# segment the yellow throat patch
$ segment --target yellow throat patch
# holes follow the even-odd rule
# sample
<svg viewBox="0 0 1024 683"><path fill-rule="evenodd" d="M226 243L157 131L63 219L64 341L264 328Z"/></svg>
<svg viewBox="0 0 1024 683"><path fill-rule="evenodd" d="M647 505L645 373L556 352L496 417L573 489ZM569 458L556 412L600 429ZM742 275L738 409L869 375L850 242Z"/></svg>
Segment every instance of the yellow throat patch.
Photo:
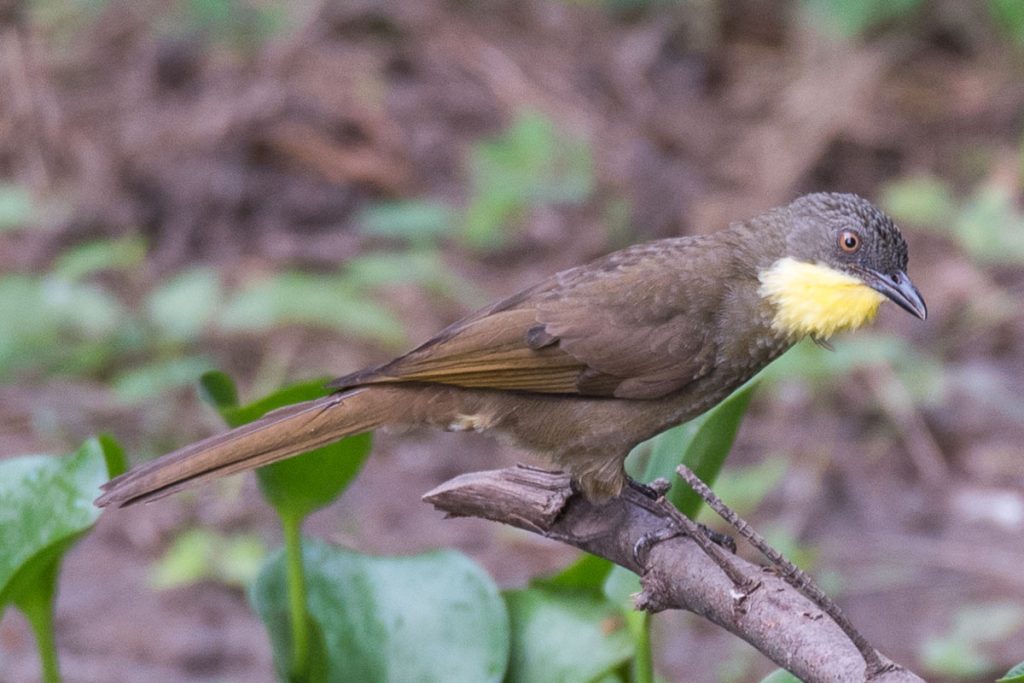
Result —
<svg viewBox="0 0 1024 683"><path fill-rule="evenodd" d="M785 257L758 275L761 283L759 294L774 304L775 312L772 324L776 330L792 337L812 336L819 339L826 339L836 332L857 328L873 319L885 297L857 278L820 263L814 264Z"/></svg>

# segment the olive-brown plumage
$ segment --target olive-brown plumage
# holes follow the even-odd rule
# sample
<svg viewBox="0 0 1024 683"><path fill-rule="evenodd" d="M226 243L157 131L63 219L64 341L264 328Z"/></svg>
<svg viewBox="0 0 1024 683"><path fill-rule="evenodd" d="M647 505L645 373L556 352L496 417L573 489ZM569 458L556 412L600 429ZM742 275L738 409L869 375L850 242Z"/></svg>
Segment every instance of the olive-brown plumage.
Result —
<svg viewBox="0 0 1024 683"><path fill-rule="evenodd" d="M416 349L385 364L334 380L332 396L275 411L258 421L186 447L140 467L108 483L97 503L122 505L157 498L207 479L264 465L353 434L389 424L423 424L450 430L492 431L545 456L571 473L587 497L598 500L618 494L625 482L623 460L634 445L711 408L803 336L825 338L834 331L856 327L870 319L884 296L924 319L925 305L906 275L907 247L890 218L856 195L814 194L711 235L668 239L630 247L583 266L567 270L453 324Z"/></svg>

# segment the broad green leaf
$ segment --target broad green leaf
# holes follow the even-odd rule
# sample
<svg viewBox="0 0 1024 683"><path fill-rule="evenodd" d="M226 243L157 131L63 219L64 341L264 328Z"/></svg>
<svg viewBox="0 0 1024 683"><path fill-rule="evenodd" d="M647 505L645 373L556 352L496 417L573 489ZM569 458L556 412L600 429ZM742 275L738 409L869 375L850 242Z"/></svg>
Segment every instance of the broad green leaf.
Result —
<svg viewBox="0 0 1024 683"><path fill-rule="evenodd" d="M1024 683L1024 660L1013 667L1002 677L997 680L996 683Z"/></svg>
<svg viewBox="0 0 1024 683"><path fill-rule="evenodd" d="M83 444L73 456L65 458L44 455L19 457L0 461L0 553L0 611L8 604L19 601L25 594L37 590L40 577L52 571L66 549L95 523L102 511L91 504L101 486L109 477L103 446L97 439L90 439Z"/></svg>
<svg viewBox="0 0 1024 683"><path fill-rule="evenodd" d="M204 267L197 267L183 272L163 283L149 294L146 305L149 317L164 336L180 341L189 341L198 337L213 316L219 304L222 295L219 277L214 270Z"/></svg>
<svg viewBox="0 0 1024 683"><path fill-rule="evenodd" d="M313 652L322 654L318 672L315 665L312 680L333 681L414 681L479 682L503 680L508 660L509 636L508 614L495 585L488 575L465 556L448 550L407 557L372 557L304 538L303 549L310 619L314 627ZM278 670L285 671L291 661L291 651L284 554L279 552L269 560L249 593L252 605L268 628Z"/></svg>
<svg viewBox="0 0 1024 683"><path fill-rule="evenodd" d="M762 679L760 683L802 683L801 680L789 672L783 669L777 669Z"/></svg>
<svg viewBox="0 0 1024 683"><path fill-rule="evenodd" d="M303 517L334 500L349 484L361 469L371 450L372 434L368 432L351 436L301 455L262 467L256 471L261 491L265 497L282 515L289 514Z"/></svg>
<svg viewBox="0 0 1024 683"><path fill-rule="evenodd" d="M504 594L509 613L512 633L512 649L507 679L508 683L523 683L537 681L558 681L562 683L588 682L610 673L631 659L634 651L633 641L624 618L617 606L606 600L572 591L563 591L547 588L529 588L523 590L509 591Z"/></svg>

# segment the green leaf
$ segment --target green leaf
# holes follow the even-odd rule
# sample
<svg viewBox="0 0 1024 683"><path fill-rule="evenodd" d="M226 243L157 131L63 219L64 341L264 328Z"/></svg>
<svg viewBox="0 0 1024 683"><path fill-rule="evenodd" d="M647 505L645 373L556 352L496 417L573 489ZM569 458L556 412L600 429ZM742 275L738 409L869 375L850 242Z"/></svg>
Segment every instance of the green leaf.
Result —
<svg viewBox="0 0 1024 683"><path fill-rule="evenodd" d="M802 683L801 680L789 672L783 669L777 669L762 679L760 683Z"/></svg>
<svg viewBox="0 0 1024 683"><path fill-rule="evenodd" d="M226 410L237 408L239 400L236 385L230 376L220 370L212 370L203 374L199 381L201 399L222 413Z"/></svg>
<svg viewBox="0 0 1024 683"><path fill-rule="evenodd" d="M1024 683L1024 660L1013 667L1002 677L997 680L996 683Z"/></svg>
<svg viewBox="0 0 1024 683"><path fill-rule="evenodd" d="M106 271L122 271L139 267L145 261L146 249L144 241L137 237L125 237L117 239L96 240L76 246L62 253L55 262L51 271L52 276L73 282L77 282L91 275Z"/></svg>
<svg viewBox="0 0 1024 683"><path fill-rule="evenodd" d="M109 477L103 445L96 439L90 439L83 444L73 456L65 458L44 455L19 457L0 461L0 548L0 609L37 590L40 578L51 572L65 551L95 523L102 511L91 504L99 488Z"/></svg>
<svg viewBox="0 0 1024 683"><path fill-rule="evenodd" d="M234 384L226 374L213 372L204 374L204 378L211 378L212 386L219 393L215 394L208 393L209 387L204 386L204 399L213 404L229 427L237 427L256 420L273 410L290 405L323 397L332 392L324 386L330 378L323 378L296 383L288 386L243 406L211 401L216 395L222 398L228 395L222 392L228 391L224 382L231 382L230 392L234 392ZM220 378L215 377L219 374Z"/></svg>
<svg viewBox="0 0 1024 683"><path fill-rule="evenodd" d="M149 293L146 303L149 317L163 335L177 341L191 341L198 337L212 317L220 303L222 294L219 276L211 268L197 267L183 272L165 282Z"/></svg>
<svg viewBox="0 0 1024 683"><path fill-rule="evenodd" d="M632 595L641 591L640 578L637 574L618 565L613 565L611 570L602 586L602 591L605 597L625 610L632 611L633 607Z"/></svg>
<svg viewBox="0 0 1024 683"><path fill-rule="evenodd" d="M547 588L530 588L504 593L512 629L512 647L507 682L512 683L539 681L558 681L562 683L588 682L615 671L633 657L634 647L625 619L616 605L600 598Z"/></svg>
<svg viewBox="0 0 1024 683"><path fill-rule="evenodd" d="M281 515L294 515L301 518L333 501L349 484L361 469L371 450L372 434L368 432L351 436L301 455L262 467L256 471L260 488L264 496Z"/></svg>
<svg viewBox="0 0 1024 683"><path fill-rule="evenodd" d="M442 551L407 557L370 557L305 538L303 557L307 580L309 613L314 629L314 664L311 681L502 681L508 660L509 625L505 607L492 580L474 562L456 552ZM292 662L284 555L280 552L271 558L250 591L250 601L268 629L279 672L287 671Z"/></svg>
<svg viewBox="0 0 1024 683"><path fill-rule="evenodd" d="M127 471L128 467L126 454L118 441L111 435L107 433L101 433L96 437L103 451L104 459L109 477L113 478Z"/></svg>
<svg viewBox="0 0 1024 683"><path fill-rule="evenodd" d="M583 553L578 560L554 575L537 579L531 582L531 586L578 590L591 593L596 596L602 594L602 589L608 576L614 565L606 559L587 553Z"/></svg>

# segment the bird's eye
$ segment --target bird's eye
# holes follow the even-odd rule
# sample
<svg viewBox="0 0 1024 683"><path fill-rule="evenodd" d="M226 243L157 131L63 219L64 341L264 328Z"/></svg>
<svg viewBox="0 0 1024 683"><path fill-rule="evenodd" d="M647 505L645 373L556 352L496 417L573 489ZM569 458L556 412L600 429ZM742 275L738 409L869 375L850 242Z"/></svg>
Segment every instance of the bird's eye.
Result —
<svg viewBox="0 0 1024 683"><path fill-rule="evenodd" d="M839 233L838 243L840 248L847 253L855 253L861 248L861 238L854 230L844 230Z"/></svg>

